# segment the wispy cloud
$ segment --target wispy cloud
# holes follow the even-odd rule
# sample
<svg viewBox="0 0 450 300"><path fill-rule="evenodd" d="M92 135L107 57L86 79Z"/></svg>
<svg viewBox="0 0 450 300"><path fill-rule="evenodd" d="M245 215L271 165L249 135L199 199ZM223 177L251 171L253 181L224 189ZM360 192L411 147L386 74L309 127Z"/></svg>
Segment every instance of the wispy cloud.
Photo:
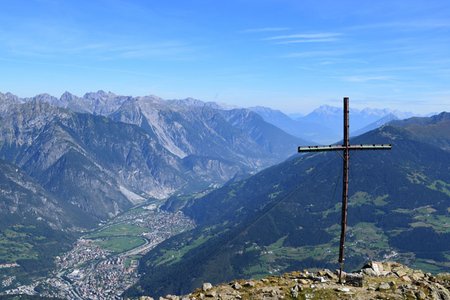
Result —
<svg viewBox="0 0 450 300"><path fill-rule="evenodd" d="M263 39L264 40L277 40L296 39L317 39L332 38L336 38L342 35L341 33L304 33L300 34L281 35L270 37Z"/></svg>
<svg viewBox="0 0 450 300"><path fill-rule="evenodd" d="M297 34L281 35L269 37L262 39L264 41L272 41L276 44L286 44L309 43L317 43L332 42L337 41L342 34L340 33L300 33L302 34Z"/></svg>
<svg viewBox="0 0 450 300"><path fill-rule="evenodd" d="M390 22L386 22L363 24L357 25L345 28L351 30L379 29L388 28L402 30L424 30L446 28L450 28L450 20L441 20L437 19L433 20L421 19L423 20L404 21Z"/></svg>
<svg viewBox="0 0 450 300"><path fill-rule="evenodd" d="M163 59L174 59L176 60L193 59L193 54L198 48L179 40L163 40L144 43L137 43L119 37L114 39L114 42L108 41L97 41L93 42L82 38L61 42L53 38L42 39L40 40L32 37L28 38L16 38L12 37L8 39L0 39L0 47L9 54L18 57L29 57L54 59L68 57L76 57L91 58L100 60L127 59L150 59L154 58Z"/></svg>
<svg viewBox="0 0 450 300"><path fill-rule="evenodd" d="M328 42L332 42L337 40L337 38L324 38L320 39L302 39L290 40L277 42L274 44L288 44L305 43L313 43Z"/></svg>
<svg viewBox="0 0 450 300"><path fill-rule="evenodd" d="M117 58L134 59L158 57L159 58L183 58L187 54L194 52L194 48L184 43L177 41L166 41L162 42L147 44L130 46L113 48L110 52L112 58Z"/></svg>
<svg viewBox="0 0 450 300"><path fill-rule="evenodd" d="M388 76L373 76L359 75L356 75L352 76L346 76L341 78L342 80L350 82L354 82L361 83L373 81L388 81L393 79L392 77Z"/></svg>
<svg viewBox="0 0 450 300"><path fill-rule="evenodd" d="M142 76L154 78L161 78L161 76L155 74L150 72L148 73L135 71L122 68L112 68L98 67L90 65L62 63L52 62L47 62L36 60L11 59L0 58L0 61L12 63L17 64L27 65L50 66L62 67L70 69L75 69L73 68L81 69L99 71L103 71L117 73L121 73L139 76L142 77Z"/></svg>
<svg viewBox="0 0 450 300"><path fill-rule="evenodd" d="M141 39L136 35L125 35L117 32L99 33L94 32L90 33L80 28L73 28L65 24L46 22L38 23L35 21L31 20L21 24L16 32L7 30L0 25L0 51L13 57L29 57L47 59L63 59L68 57L77 58L92 58L100 61L118 59L159 59L182 60L191 60L194 56L194 52L200 48L198 46L194 46L189 42L182 39Z"/></svg>
<svg viewBox="0 0 450 300"><path fill-rule="evenodd" d="M264 27L262 28L254 28L242 30L241 29L240 33L259 33L270 32L274 32L285 31L291 29L288 27Z"/></svg>
<svg viewBox="0 0 450 300"><path fill-rule="evenodd" d="M293 52L282 55L281 58L304 58L319 57L323 58L326 57L333 57L345 55L349 53L349 52L341 50L325 50L321 51L311 51Z"/></svg>

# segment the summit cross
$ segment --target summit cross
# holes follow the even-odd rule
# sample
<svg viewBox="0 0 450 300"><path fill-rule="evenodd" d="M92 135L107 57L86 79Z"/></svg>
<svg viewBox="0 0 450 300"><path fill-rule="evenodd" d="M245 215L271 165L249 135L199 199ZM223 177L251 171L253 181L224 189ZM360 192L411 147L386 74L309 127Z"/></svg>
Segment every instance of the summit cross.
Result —
<svg viewBox="0 0 450 300"><path fill-rule="evenodd" d="M346 231L347 221L348 195L349 154L351 150L389 150L392 148L391 144L370 144L364 145L362 144L350 145L349 140L349 98L344 96L343 101L344 116L343 133L343 145L313 146L298 146L298 152L312 152L335 151L343 151L343 186L342 199L341 222L340 247L339 248L339 257L338 261L340 266L339 277L339 283L342 283L342 274L344 263L344 248Z"/></svg>

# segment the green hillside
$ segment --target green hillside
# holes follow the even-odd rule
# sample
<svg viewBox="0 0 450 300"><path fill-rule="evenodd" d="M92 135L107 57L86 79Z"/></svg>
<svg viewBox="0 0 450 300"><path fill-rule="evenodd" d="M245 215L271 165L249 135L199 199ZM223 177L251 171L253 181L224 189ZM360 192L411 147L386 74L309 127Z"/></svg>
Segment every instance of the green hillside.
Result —
<svg viewBox="0 0 450 300"><path fill-rule="evenodd" d="M228 281L234 278L258 277L308 267L336 267L340 218L341 171L342 159L334 153L298 156L279 165L265 170L246 180L234 183L188 203L183 211L194 218L199 225L196 229L166 241L149 253L141 262L142 277L138 285L130 290L129 295L152 290L152 294L185 293L207 280L215 283ZM346 269L358 268L369 259L381 259L388 257L428 271L450 270L450 154L448 150L449 114L443 113L432 118L405 121L381 128L354 139L351 143L393 143L393 151L351 153L350 162L350 181L349 228L347 238ZM411 123L418 124L421 133L411 127ZM427 132L432 132L437 139L431 139Z"/></svg>
<svg viewBox="0 0 450 300"><path fill-rule="evenodd" d="M0 265L14 264L14 267L0 267L0 280L3 281L14 276L15 282L26 283L32 278L44 275L54 267L53 257L69 249L77 234L71 229L82 224L92 225L92 220L83 216L80 210L74 206L61 201L45 191L41 186L17 167L0 159ZM1 288L5 287L5 283Z"/></svg>

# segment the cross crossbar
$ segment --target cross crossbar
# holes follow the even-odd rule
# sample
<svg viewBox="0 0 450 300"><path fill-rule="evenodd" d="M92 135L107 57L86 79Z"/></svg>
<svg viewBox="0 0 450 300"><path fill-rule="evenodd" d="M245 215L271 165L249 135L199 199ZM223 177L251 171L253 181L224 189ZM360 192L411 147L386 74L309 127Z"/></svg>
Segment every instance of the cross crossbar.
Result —
<svg viewBox="0 0 450 300"><path fill-rule="evenodd" d="M302 146L298 147L298 152L312 152L333 151L341 151L346 149L346 145L329 145L327 146ZM361 144L359 145L349 145L348 148L350 150L384 150L391 149L393 145L389 144L375 144L369 145L371 144L363 145L365 144Z"/></svg>
<svg viewBox="0 0 450 300"><path fill-rule="evenodd" d="M298 147L298 152L312 152L335 151L343 151L343 186L342 199L341 222L341 233L340 240L339 257L338 261L340 265L339 280L340 284L342 281L342 274L344 262L344 249L347 219L348 197L348 191L349 157L350 150L390 150L393 146L390 144L366 144L368 145L360 144L350 145L349 140L349 98L345 96L343 100L344 112L344 129L343 136L344 134L343 145L313 146L302 146Z"/></svg>

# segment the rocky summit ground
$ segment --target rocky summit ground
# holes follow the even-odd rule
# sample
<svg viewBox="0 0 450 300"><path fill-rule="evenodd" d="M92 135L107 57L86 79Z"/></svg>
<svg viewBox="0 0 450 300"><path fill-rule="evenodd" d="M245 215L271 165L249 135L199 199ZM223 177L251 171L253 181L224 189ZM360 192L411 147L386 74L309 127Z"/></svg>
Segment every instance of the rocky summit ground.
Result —
<svg viewBox="0 0 450 300"><path fill-rule="evenodd" d="M395 262L369 262L358 272L344 274L345 284L339 284L337 273L326 269L312 272L307 270L288 273L280 276L272 276L258 280L239 280L224 284L213 286L209 283L204 283L202 287L188 295L182 296L168 295L158 299L163 300L236 299L317 299L423 299L450 300L450 273L434 275L417 270L414 270ZM141 296L138 300L151 300L154 298L147 296Z"/></svg>

